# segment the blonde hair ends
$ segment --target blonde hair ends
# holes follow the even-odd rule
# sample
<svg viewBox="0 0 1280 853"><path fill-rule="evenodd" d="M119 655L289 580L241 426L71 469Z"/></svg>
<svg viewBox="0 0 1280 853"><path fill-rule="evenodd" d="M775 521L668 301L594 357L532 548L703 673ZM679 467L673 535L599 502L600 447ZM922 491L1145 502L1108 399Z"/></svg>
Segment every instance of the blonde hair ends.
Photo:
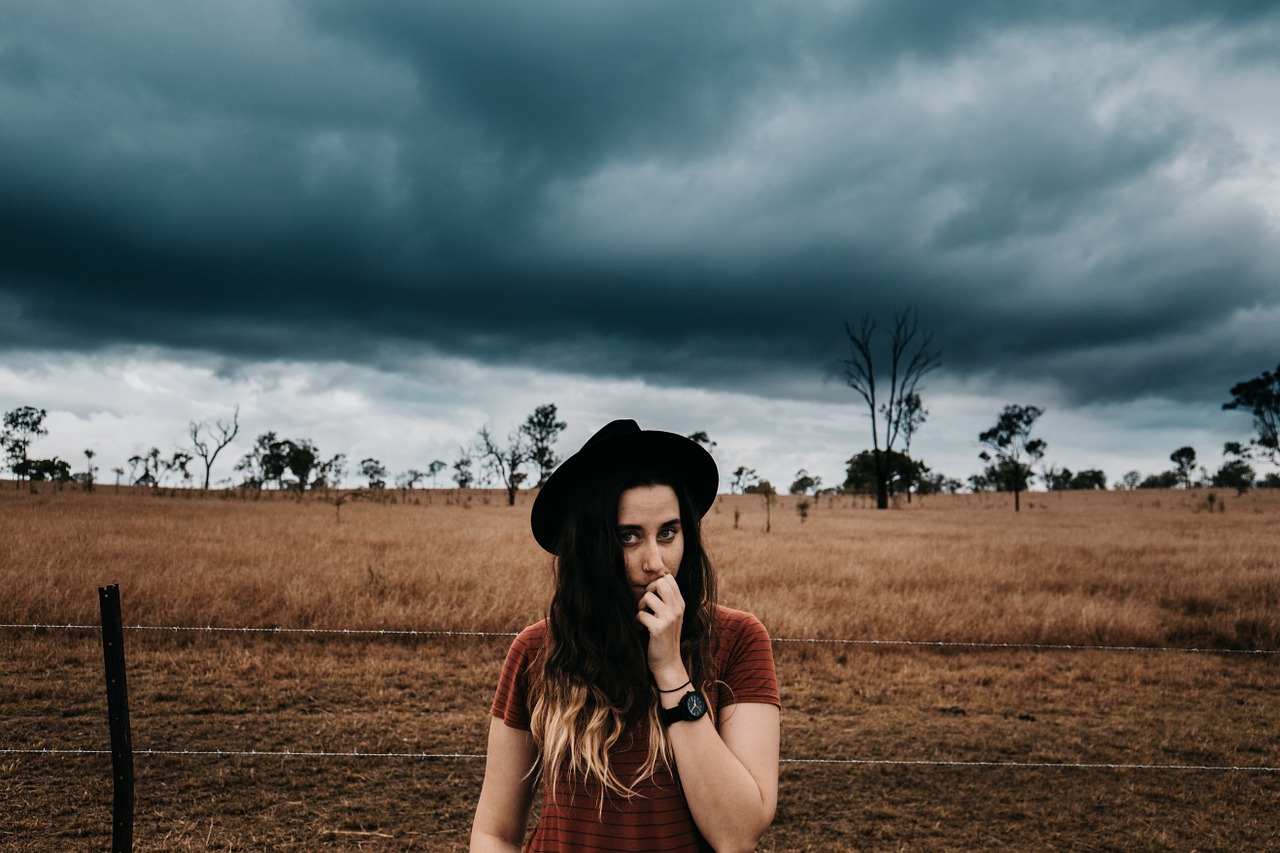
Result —
<svg viewBox="0 0 1280 853"><path fill-rule="evenodd" d="M617 776L610 760L610 752L626 730L628 708L614 708L603 693L593 686L551 678L543 681L532 711L531 732L537 747L538 760L535 771L555 796L556 780L565 775L600 785L600 807L607 794L629 798L636 796L636 784L652 776L660 764L669 770L673 765L665 731L661 723L656 702L651 703L647 713L649 734L646 759L635 779L623 780Z"/></svg>

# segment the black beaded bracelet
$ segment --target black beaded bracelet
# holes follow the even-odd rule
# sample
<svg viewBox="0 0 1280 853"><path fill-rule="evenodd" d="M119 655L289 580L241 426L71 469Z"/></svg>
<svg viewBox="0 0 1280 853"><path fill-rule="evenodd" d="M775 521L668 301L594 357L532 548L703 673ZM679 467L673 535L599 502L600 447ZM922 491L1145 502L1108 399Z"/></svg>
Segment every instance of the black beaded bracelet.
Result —
<svg viewBox="0 0 1280 853"><path fill-rule="evenodd" d="M686 687L691 685L691 679L675 688L667 690L658 689L658 693L669 693L678 691Z"/></svg>

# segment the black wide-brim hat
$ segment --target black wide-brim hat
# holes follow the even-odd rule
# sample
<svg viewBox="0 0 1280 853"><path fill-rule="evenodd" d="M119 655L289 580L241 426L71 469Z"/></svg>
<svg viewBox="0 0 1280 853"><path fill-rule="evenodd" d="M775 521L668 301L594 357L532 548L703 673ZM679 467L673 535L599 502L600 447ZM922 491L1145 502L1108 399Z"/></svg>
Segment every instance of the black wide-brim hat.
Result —
<svg viewBox="0 0 1280 853"><path fill-rule="evenodd" d="M554 471L543 485L532 507L530 523L534 538L544 550L556 555L567 508L583 485L601 474L634 466L660 466L682 482L700 518L711 508L718 493L719 481L718 468L712 456L703 446L682 435L663 431L642 430L634 420L627 419L610 422L592 436L579 451L568 458Z"/></svg>

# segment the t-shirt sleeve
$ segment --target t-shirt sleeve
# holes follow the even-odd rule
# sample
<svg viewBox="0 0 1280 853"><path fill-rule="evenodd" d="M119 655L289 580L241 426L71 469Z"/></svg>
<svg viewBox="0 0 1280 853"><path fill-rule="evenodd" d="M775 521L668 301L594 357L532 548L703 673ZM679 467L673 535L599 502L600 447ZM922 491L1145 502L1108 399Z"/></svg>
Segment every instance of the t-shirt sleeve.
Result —
<svg viewBox="0 0 1280 853"><path fill-rule="evenodd" d="M720 704L753 703L781 705L779 695L771 640L762 623L752 614L742 612L730 632L726 632L725 640L728 644L728 652L720 695Z"/></svg>
<svg viewBox="0 0 1280 853"><path fill-rule="evenodd" d="M534 628L527 628L516 637L509 650L500 675L495 697L490 712L492 716L502 719L505 724L515 729L530 730L529 686L530 672L538 648L533 638Z"/></svg>

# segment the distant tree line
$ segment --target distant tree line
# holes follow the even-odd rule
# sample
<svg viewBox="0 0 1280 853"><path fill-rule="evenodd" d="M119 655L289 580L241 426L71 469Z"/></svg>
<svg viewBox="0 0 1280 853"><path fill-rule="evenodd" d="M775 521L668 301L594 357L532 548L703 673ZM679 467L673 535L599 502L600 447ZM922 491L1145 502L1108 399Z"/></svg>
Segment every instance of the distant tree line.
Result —
<svg viewBox="0 0 1280 853"><path fill-rule="evenodd" d="M843 483L827 485L804 469L797 471L787 491L795 495L874 495L877 508L886 508L899 496L995 491L1013 493L1015 511L1020 509L1020 495L1038 480L1049 491L1107 489L1107 477L1101 469L1072 470L1051 465L1039 467L1049 446L1032 432L1045 409L1030 405L1005 405L993 426L977 435L983 468L963 482L938 472L910 454L912 438L929 417L921 396L921 379L940 364L940 352L920 329L914 310L897 313L885 339L876 323L865 316L857 327L845 324L852 354L844 361L847 384L857 392L871 418L871 447L848 458ZM1280 467L1280 367L1234 385L1223 408L1251 414L1255 435L1246 443L1226 442L1221 463L1212 471L1200 464L1194 447L1182 446L1170 453L1171 469L1147 475L1131 470L1111 485L1116 489L1220 487L1243 493L1255 487L1280 488L1280 471L1259 476L1256 463ZM499 486L505 490L510 506L525 483L541 486L561 460L554 447L567 424L559 419L555 403L541 405L500 440L487 424L480 427L471 445L461 447L452 463L437 459L394 475L394 487L407 491L430 482L433 489L447 469L456 488ZM240 476L237 488L257 492L269 488L302 495L310 490L340 489L348 473L348 459L342 452L326 457L310 438L285 438L270 430L259 435L233 468ZM156 488L171 484L209 489L214 463L240 432L238 407L229 419L189 423L186 445L166 454L154 447L127 460L127 478L132 485ZM91 492L99 482L95 451L87 448L83 470L76 472L67 460L32 456L32 446L48 434L45 409L22 405L4 414L0 448L17 487L49 481L57 490L72 482ZM763 495L768 507L778 488L751 468L740 464L729 475L730 492ZM354 466L366 489L386 490L391 475L379 459L367 457ZM688 436L712 451L717 445L703 430ZM126 474L124 466L112 468L117 488Z"/></svg>
<svg viewBox="0 0 1280 853"><path fill-rule="evenodd" d="M561 461L553 446L567 425L558 419L555 403L540 406L500 444L484 425L471 446L462 447L452 465L452 480L457 489L498 484L506 489L512 505L519 487L531 478L540 486ZM311 438L284 438L273 430L259 434L248 451L233 465L239 482L226 481L240 489L256 493L268 488L302 496L309 491L340 489L348 474L349 460L343 452L326 457ZM210 489L214 464L240 432L238 406L229 419L189 423L187 434L188 444L167 454L156 447L129 457L125 466L114 468L117 489L124 478L132 485L158 489L167 486L194 486ZM98 467L94 464L95 450L85 450L85 470L76 473L66 460L34 458L30 453L33 443L48 435L46 410L24 405L5 414L0 440L6 466L15 476L15 486L51 482L56 490L73 482L92 492L97 482ZM437 488L439 475L450 465L436 458L420 469L411 468L394 476L394 487L409 491L429 484ZM367 456L354 465L356 474L364 480L360 487L375 491L387 489L390 473L379 459ZM191 470L199 462L200 470Z"/></svg>

